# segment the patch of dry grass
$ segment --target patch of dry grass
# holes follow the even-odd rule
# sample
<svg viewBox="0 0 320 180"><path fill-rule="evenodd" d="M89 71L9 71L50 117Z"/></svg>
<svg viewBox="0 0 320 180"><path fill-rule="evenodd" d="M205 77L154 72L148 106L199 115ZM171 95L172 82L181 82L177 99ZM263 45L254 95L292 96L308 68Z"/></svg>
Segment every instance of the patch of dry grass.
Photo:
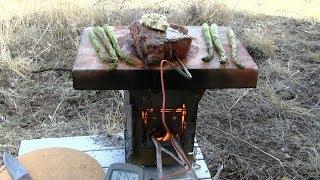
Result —
<svg viewBox="0 0 320 180"><path fill-rule="evenodd" d="M0 49L1 49L0 56L1 57L0 62L0 69L12 71L17 74L23 77L24 77L26 72L29 70L30 64L31 62L26 59L25 59L18 57L14 59L12 59L11 54L7 47L4 44Z"/></svg>
<svg viewBox="0 0 320 180"><path fill-rule="evenodd" d="M182 24L199 25L204 22L216 22L222 25L229 25L233 27L259 66L259 81L256 89L216 90L208 90L199 105L198 134L199 143L203 148L208 164L214 174L217 163L224 163L225 167L221 179L248 179L252 178L275 179L284 176L299 179L316 178L320 176L319 170L320 136L319 110L320 88L319 55L320 27L319 22L308 20L298 20L287 18L249 15L228 10L225 5L204 1L198 2L146 1L143 7L135 1L124 1L120 4L112 1L102 1L94 6L96 1L81 0L76 3L64 0L52 1L29 0L25 1L12 0L14 1L0 1L0 9L7 9L0 17L0 41L1 45L0 74L0 152L6 149L16 154L20 140L47 137L55 137L96 134L112 134L122 130L122 99L118 91L77 91L72 88L72 80L68 71L46 71L39 73L32 72L40 69L55 68L70 69L74 60L81 33L83 27L107 23L114 25L126 25L146 12L157 12L167 15L169 20ZM274 156L277 160L266 154ZM208 131L209 126L212 130Z"/></svg>
<svg viewBox="0 0 320 180"><path fill-rule="evenodd" d="M243 39L248 49L254 57L259 66L259 76L257 88L248 90L222 90L208 91L202 100L200 106L199 118L203 120L199 122L199 128L215 127L225 132L214 130L216 132L200 131L199 136L211 140L204 143L207 155L213 159L212 166L215 167L218 162L227 164L223 175L224 179L276 179L284 176L298 179L319 178L319 141L320 133L319 126L320 74L319 62L312 60L309 54L317 53L320 48L319 44L309 45L315 41L319 41L318 31L320 24L316 22L272 17L254 17L238 13L234 18L233 26L237 28ZM263 150L277 159L271 157L259 150ZM271 49L268 41L272 42ZM233 137L239 137L242 141ZM231 111L228 110L233 107Z"/></svg>
<svg viewBox="0 0 320 180"><path fill-rule="evenodd" d="M227 0L229 1L217 0L226 4L228 8L238 11L244 11L249 12L253 14L262 14L266 15L275 16L287 17L292 18L292 17L301 19L305 18L309 18L311 17L320 20L319 7L320 9L320 0L280 0L282 1L274 0L261 1L253 0Z"/></svg>
<svg viewBox="0 0 320 180"><path fill-rule="evenodd" d="M267 29L264 27L254 26L256 27L252 27L249 29L245 29L243 38L244 40L250 48L250 53L253 54L254 54L255 58L260 58L273 57L274 54L276 50L276 43L275 45L274 37L270 34L265 34L265 32L261 32L263 28L264 29Z"/></svg>

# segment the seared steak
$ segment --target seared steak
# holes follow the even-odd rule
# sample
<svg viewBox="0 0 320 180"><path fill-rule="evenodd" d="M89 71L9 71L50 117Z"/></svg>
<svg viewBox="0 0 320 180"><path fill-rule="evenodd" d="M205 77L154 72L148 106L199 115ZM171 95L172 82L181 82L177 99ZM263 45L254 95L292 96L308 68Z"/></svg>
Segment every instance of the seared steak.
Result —
<svg viewBox="0 0 320 180"><path fill-rule="evenodd" d="M134 46L137 54L140 58L144 60L145 63L150 64L159 63L163 59L171 60L174 59L182 59L186 58L191 44L192 38L186 34L188 33L187 29L182 26L174 24L170 24L170 27L165 31L160 31L148 28L143 25L138 21L134 21L130 26L130 33L132 37Z"/></svg>

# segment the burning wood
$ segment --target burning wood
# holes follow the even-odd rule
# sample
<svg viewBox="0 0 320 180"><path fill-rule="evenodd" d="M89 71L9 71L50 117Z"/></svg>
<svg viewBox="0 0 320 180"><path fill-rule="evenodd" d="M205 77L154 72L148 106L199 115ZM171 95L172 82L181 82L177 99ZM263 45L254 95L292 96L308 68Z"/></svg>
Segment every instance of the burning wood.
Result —
<svg viewBox="0 0 320 180"><path fill-rule="evenodd" d="M169 135L164 129L161 122L161 115L162 109L158 109L148 108L148 109L141 111L141 119L143 122L143 126L144 130L147 135L145 136L155 136L159 141L163 141L164 142L170 140ZM177 139L181 139L184 135L186 131L187 123L186 121L187 111L185 104L184 103L181 107L175 108L167 108L164 110L166 115L167 116L169 121L168 123L173 134L173 135L177 137Z"/></svg>

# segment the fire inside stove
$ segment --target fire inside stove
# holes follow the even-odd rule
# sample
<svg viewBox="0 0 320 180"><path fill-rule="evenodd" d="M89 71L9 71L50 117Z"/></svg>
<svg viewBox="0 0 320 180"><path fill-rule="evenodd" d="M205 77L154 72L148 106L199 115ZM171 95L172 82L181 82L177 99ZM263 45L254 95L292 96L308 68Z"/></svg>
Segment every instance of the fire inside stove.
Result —
<svg viewBox="0 0 320 180"><path fill-rule="evenodd" d="M198 104L203 94L204 90L173 90L169 89L166 93L167 96L166 107L163 111L162 106L162 93L158 90L135 90L125 91L125 101L124 105L125 113L125 143L126 161L134 164L147 165L156 165L156 158L155 146L151 137L155 137L161 144L161 146L172 152L176 152L171 142L169 135L164 127L162 120L162 113L164 110L165 116L165 120L172 136L175 136L185 153L193 152L197 116ZM164 153L163 154L163 162L161 163L168 165L178 163L173 159ZM192 154L187 157L192 159Z"/></svg>
<svg viewBox="0 0 320 180"><path fill-rule="evenodd" d="M166 142L170 140L169 134L165 129L161 118L163 109L159 108L155 109L154 108L150 108L141 111L142 128L143 130L142 137L142 145L147 147L151 146L152 147L153 145L151 140L150 137L153 136L162 142ZM186 120L187 118L187 109L185 104L184 103L181 107L175 108L166 108L165 111L165 119L169 128L170 132L179 140L181 141L181 138L185 136L187 124Z"/></svg>

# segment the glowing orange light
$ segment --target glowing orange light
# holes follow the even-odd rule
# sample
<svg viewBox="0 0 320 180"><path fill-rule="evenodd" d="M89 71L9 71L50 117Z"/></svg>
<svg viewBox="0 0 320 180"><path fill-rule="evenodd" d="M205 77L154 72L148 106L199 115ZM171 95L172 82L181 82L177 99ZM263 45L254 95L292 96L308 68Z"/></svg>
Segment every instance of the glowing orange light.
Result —
<svg viewBox="0 0 320 180"><path fill-rule="evenodd" d="M182 119L181 124L183 130L187 129L186 128L186 126L185 115L182 115Z"/></svg>
<svg viewBox="0 0 320 180"><path fill-rule="evenodd" d="M165 112L172 112L172 109L165 109ZM161 108L160 112L164 111L162 110Z"/></svg>
<svg viewBox="0 0 320 180"><path fill-rule="evenodd" d="M165 133L167 134L162 137L157 138L158 141L161 141L165 142L170 140L171 138L171 137L169 133Z"/></svg>
<svg viewBox="0 0 320 180"><path fill-rule="evenodd" d="M185 104L183 104L182 107L175 109L164 109L164 113L165 112L168 113L181 113L181 130L184 131L186 130L186 126L187 124L186 120L187 110ZM141 118L146 128L146 126L150 117L148 117L148 112L151 113L155 113L160 112L160 114L163 110L163 109L155 109L149 108L144 111L141 112ZM171 137L169 133L168 132L162 137L156 138L160 141L167 141L171 139ZM178 120L179 122L179 118L176 118L171 120L177 121ZM173 118L178 116L175 114L173 114ZM161 119L158 120L161 121ZM170 119L166 120L169 121L169 120ZM155 117L154 115L153 117ZM156 120L155 118L154 120Z"/></svg>
<svg viewBox="0 0 320 180"><path fill-rule="evenodd" d="M147 112L142 111L141 116L142 119L144 124L147 125Z"/></svg>

